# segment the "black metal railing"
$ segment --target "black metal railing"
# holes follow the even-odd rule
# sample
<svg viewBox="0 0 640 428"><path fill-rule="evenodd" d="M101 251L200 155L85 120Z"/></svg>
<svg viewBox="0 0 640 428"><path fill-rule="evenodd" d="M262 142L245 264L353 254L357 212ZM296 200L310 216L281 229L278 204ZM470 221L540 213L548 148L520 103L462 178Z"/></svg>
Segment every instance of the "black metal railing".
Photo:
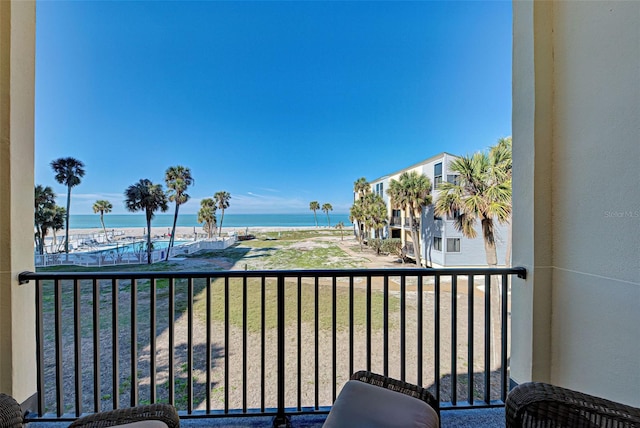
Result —
<svg viewBox="0 0 640 428"><path fill-rule="evenodd" d="M155 402L173 403L184 417L254 415L273 415L281 419L290 414L326 412L350 374L362 368L428 387L445 408L503 406L508 389L509 275L525 276L525 268L485 269L405 269L96 273L21 273L20 282L33 282L36 288L38 409L29 420L69 420L85 413Z"/></svg>
<svg viewBox="0 0 640 428"><path fill-rule="evenodd" d="M402 226L402 218L399 216L392 216L390 219L390 225L393 226Z"/></svg>

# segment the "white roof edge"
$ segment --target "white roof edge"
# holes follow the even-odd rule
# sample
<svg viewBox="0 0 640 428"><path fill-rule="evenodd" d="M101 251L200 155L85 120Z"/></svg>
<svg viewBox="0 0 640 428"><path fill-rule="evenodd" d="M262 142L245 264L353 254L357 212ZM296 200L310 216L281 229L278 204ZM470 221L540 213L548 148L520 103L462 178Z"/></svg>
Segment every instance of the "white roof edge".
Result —
<svg viewBox="0 0 640 428"><path fill-rule="evenodd" d="M419 162L399 170L382 176L370 181L370 185L371 184L381 181L391 176L396 175L423 165L433 161L439 158L445 157L446 155L455 157L459 157L459 155L455 155L448 152L442 152L438 154L430 157Z"/></svg>

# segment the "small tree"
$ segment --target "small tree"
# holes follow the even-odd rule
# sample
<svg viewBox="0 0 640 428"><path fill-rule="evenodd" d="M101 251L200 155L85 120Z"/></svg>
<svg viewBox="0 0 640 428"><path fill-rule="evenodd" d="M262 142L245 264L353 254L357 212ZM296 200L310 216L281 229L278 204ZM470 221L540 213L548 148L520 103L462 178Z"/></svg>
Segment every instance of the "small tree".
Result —
<svg viewBox="0 0 640 428"><path fill-rule="evenodd" d="M105 200L97 200L93 205L93 213L100 213L100 221L105 235L105 239L108 240L107 234L104 222L104 214L112 212L112 205L109 201Z"/></svg>
<svg viewBox="0 0 640 428"><path fill-rule="evenodd" d="M431 183L428 177L415 171L401 173L399 180L391 180L387 193L391 199L391 204L404 210L409 217L409 223L416 259L416 264L421 267L421 247L419 239L422 208L423 206L430 205L432 201L431 193ZM416 222L416 218L420 220Z"/></svg>
<svg viewBox="0 0 640 428"><path fill-rule="evenodd" d="M197 219L199 223L203 224L203 229L207 234L208 239L212 238L216 228L216 212L217 206L215 201L211 198L205 198L201 200L201 207L198 213L198 217Z"/></svg>
<svg viewBox="0 0 640 428"><path fill-rule="evenodd" d="M67 157L53 160L50 165L55 173L55 178L57 182L66 186L67 190L66 220L65 223L65 253L68 253L69 235L69 220L70 208L71 188L80 184L81 180L85 173L83 162L80 161L72 157Z"/></svg>
<svg viewBox="0 0 640 428"><path fill-rule="evenodd" d="M171 235L169 241L166 258L168 260L171 249L174 245L177 220L180 206L188 201L190 197L186 192L188 188L193 182L190 169L179 164L178 166L169 167L165 172L165 180L168 190L168 195L169 201L175 202L175 210Z"/></svg>
<svg viewBox="0 0 640 428"><path fill-rule="evenodd" d="M229 208L230 204L231 194L225 191L219 191L214 194L214 198L217 204L217 208L221 209L221 221L218 233L218 236L221 236L224 217L224 213L227 208Z"/></svg>
<svg viewBox="0 0 640 428"><path fill-rule="evenodd" d="M310 210L312 210L314 214L315 224L317 228L318 226L316 211L321 208L320 207L319 203L316 201L311 201L309 205Z"/></svg>
<svg viewBox="0 0 640 428"><path fill-rule="evenodd" d="M333 209L331 204L329 203L324 203L322 206L322 211L325 212L325 213L327 217L328 227L332 227L331 226L329 215L329 211L332 211Z"/></svg>
<svg viewBox="0 0 640 428"><path fill-rule="evenodd" d="M344 223L341 221L337 223L335 227L336 229L340 230L341 236L341 242L344 238L343 234L344 232Z"/></svg>
<svg viewBox="0 0 640 428"><path fill-rule="evenodd" d="M147 262L151 265L151 253L152 249L151 236L151 221L156 211L166 212L168 210L167 197L163 190L162 185L158 184L153 184L149 179L141 179L139 182L128 187L125 192L125 205L127 209L132 212L143 211L145 212L147 227Z"/></svg>

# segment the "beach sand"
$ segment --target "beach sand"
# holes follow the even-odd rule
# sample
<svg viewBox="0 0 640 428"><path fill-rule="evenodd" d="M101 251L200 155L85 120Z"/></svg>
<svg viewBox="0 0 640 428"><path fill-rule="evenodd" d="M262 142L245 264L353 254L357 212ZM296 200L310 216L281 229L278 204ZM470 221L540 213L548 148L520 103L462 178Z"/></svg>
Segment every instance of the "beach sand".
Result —
<svg viewBox="0 0 640 428"><path fill-rule="evenodd" d="M223 227L221 236L228 236L235 233L239 236L250 234L284 231L295 230L315 230L316 226L295 227L291 226L275 227L269 227L257 226L255 227ZM115 232L116 240L132 238L141 238L146 237L146 228L136 227L130 228L106 228L108 234ZM182 226L176 228L176 239L199 239L206 238L206 234L201 226L191 227L186 227ZM70 240L72 240L73 236L84 235L103 234L103 228L88 228L84 229L69 229ZM167 227L155 227L151 226L151 235L152 239L163 238L167 238L171 232L171 228ZM59 232L57 236L63 236L64 232Z"/></svg>

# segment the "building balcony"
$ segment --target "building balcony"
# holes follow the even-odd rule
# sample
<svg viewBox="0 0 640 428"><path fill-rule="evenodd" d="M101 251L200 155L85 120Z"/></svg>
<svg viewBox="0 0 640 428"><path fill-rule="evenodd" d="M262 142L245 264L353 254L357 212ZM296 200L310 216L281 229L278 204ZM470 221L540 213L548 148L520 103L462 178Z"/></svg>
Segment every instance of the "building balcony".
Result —
<svg viewBox="0 0 640 428"><path fill-rule="evenodd" d="M526 274L523 268L506 269L413 269L92 273L22 273L19 279L36 288L37 384L37 408L28 416L31 422L69 421L83 414L148 403L167 402L176 406L184 420L202 418L275 417L279 420L298 415L317 415L320 424L350 374L359 370L370 370L429 388L445 410L503 407L508 390L509 276Z"/></svg>

